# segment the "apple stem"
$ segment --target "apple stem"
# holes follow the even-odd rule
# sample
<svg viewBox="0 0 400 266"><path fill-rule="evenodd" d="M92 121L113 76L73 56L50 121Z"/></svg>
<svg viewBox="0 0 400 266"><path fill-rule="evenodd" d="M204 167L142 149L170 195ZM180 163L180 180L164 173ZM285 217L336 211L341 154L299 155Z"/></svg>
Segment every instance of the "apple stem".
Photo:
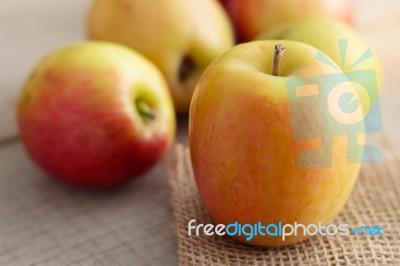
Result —
<svg viewBox="0 0 400 266"><path fill-rule="evenodd" d="M274 76L278 76L279 72L281 58L283 53L286 48L284 45L280 44L276 44L275 47L274 59L273 64L272 75Z"/></svg>
<svg viewBox="0 0 400 266"><path fill-rule="evenodd" d="M142 101L136 101L136 107L139 113L143 118L152 120L155 119L155 114L153 110L151 108L146 102Z"/></svg>

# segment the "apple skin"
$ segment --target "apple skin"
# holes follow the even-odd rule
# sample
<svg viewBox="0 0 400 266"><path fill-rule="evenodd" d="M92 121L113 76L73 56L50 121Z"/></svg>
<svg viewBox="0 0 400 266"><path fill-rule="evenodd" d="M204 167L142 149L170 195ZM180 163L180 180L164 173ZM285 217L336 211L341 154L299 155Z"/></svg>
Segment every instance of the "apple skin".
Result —
<svg viewBox="0 0 400 266"><path fill-rule="evenodd" d="M144 55L157 65L167 80L173 97L176 111L180 113L188 113L191 98L196 83L199 77L208 64L221 53L233 46L234 41L233 30L228 17L221 5L216 0L155 0L151 1L135 0L95 0L91 9L88 24L88 38L93 39L110 41L120 43L132 48Z"/></svg>
<svg viewBox="0 0 400 266"><path fill-rule="evenodd" d="M163 158L175 135L175 117L172 101L166 82L161 74L151 62L128 48L115 44L99 42L87 42L66 47L55 52L45 58L35 69L26 83L19 100L17 116L22 140L28 153L35 162L51 175L73 185L90 188L107 188L127 181L145 172ZM136 107L137 101L145 101L155 114L151 121L145 120Z"/></svg>
<svg viewBox="0 0 400 266"><path fill-rule="evenodd" d="M329 17L341 20L352 25L353 17L353 6L351 0L338 0L334 1L328 0L245 0L220 0L230 16L235 28L239 42L245 42L253 40L260 33L281 24L311 17Z"/></svg>
<svg viewBox="0 0 400 266"><path fill-rule="evenodd" d="M346 72L358 71L371 69L375 70L377 83L368 84L370 91L377 86L379 92L382 87L382 67L376 53L372 52L372 56L359 64L351 67L368 49L372 50L367 42L353 29L347 25L339 21L323 18L314 18L285 24L260 34L257 39L261 40L276 39L283 39L303 42L315 47L324 53ZM343 66L342 62L339 44L339 39L344 39L348 41L345 63ZM360 98L364 109L367 101L376 102L377 98L366 99L361 96Z"/></svg>
<svg viewBox="0 0 400 266"><path fill-rule="evenodd" d="M296 141L292 136L286 82L288 77L300 77L324 75L335 73L331 68L315 59L316 49L306 44L290 41L256 41L239 45L229 50L213 62L202 75L193 95L189 117L189 145L194 174L201 198L215 223L229 224L234 222L254 224L260 222L264 224L275 223L292 224L296 222L306 225L320 222L325 225L333 220L346 202L359 173L360 164L347 163L346 137L341 136L333 138L332 148L333 164L331 168L301 168L298 164L298 156L302 151L315 149L322 146L319 140ZM237 240L249 244L264 246L273 246L286 245L298 242L306 238L303 234L288 237L284 242L280 237L256 236L250 241L246 241L244 236L234 236ZM322 137L329 137L332 130L321 116L321 109L314 106L307 106L307 115L304 120L304 131L310 123L317 122ZM282 58L279 77L270 75L273 61L274 47L277 43L285 44L286 50ZM360 134L359 144L363 144L365 135ZM363 155L361 151L355 155L359 159Z"/></svg>

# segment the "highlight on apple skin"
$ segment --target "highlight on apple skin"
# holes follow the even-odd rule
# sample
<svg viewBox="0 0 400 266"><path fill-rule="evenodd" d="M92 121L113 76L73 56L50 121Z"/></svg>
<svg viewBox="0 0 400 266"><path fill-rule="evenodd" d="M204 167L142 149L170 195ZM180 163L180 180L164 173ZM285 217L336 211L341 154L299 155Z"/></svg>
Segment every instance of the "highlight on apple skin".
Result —
<svg viewBox="0 0 400 266"><path fill-rule="evenodd" d="M297 21L305 18L318 17L326 17L340 20L352 25L353 17L353 6L351 0L262 0L220 0L230 16L236 32L239 42L245 42L250 41L262 32L285 23Z"/></svg>
<svg viewBox="0 0 400 266"><path fill-rule="evenodd" d="M91 188L106 188L120 184L136 177L148 170L162 159L174 139L175 131L175 114L171 97L166 82L157 68L149 61L137 53L120 45L101 42L88 42L67 46L45 57L35 69L26 83L18 102L18 112L17 116L22 140L31 158L43 169L56 178L77 186Z"/></svg>
<svg viewBox="0 0 400 266"><path fill-rule="evenodd" d="M233 30L228 17L221 5L216 0L154 0L150 1L136 0L95 0L91 8L88 20L88 35L90 39L110 41L120 43L134 49L148 58L159 68L168 82L173 97L175 108L178 113L188 113L191 98L197 80L208 64L223 52L233 46Z"/></svg>
<svg viewBox="0 0 400 266"><path fill-rule="evenodd" d="M309 77L335 74L336 70L315 59L317 49L304 43L282 40L276 41L256 41L235 46L216 59L205 71L198 82L192 100L189 118L189 143L194 175L199 192L207 210L216 224L228 224L237 222L241 224L255 224L259 222L263 224L279 223L288 224L300 223L306 225L320 223L324 226L334 219L346 202L359 173L360 164L347 162L347 141L346 136L331 137L333 130L322 111L330 102L321 102L318 106L302 104L303 122L298 130L309 130L308 125L315 123L321 138L304 141L295 140L292 132L286 87L287 79L293 77ZM299 154L304 151L318 149L327 144L332 146L332 153L321 156L318 160L327 161L331 154L333 163L332 167L322 168L301 168L298 163ZM278 237L257 235L249 241L242 235L233 237L244 243L262 246L275 246L286 245L298 242L306 238L302 233L296 236L291 236L285 241ZM274 58L274 46L279 43L287 47L281 59L278 77L271 75ZM343 125L349 133L363 132L363 128L356 129ZM364 133L360 133L358 141L361 146L364 142ZM360 149L354 156L359 159L363 153ZM332 143L325 143L320 139L332 139ZM345 86L352 86L350 82L345 81Z"/></svg>

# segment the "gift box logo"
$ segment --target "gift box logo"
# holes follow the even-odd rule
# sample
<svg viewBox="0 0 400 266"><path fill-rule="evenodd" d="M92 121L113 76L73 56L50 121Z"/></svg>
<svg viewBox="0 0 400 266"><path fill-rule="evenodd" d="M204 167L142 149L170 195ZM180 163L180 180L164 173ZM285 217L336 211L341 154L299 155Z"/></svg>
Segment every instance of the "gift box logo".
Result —
<svg viewBox="0 0 400 266"><path fill-rule="evenodd" d="M339 136L347 136L347 161L351 163L372 163L381 161L381 155L379 149L370 145L360 144L359 137L369 132L375 132L382 129L382 124L376 75L375 70L371 69L351 71L353 67L363 62L372 56L372 52L368 50L358 58L348 69L345 73L338 69L338 73L318 76L289 78L287 82L287 91L292 132L294 139L299 141L318 139L322 144L320 149L303 151L299 156L298 160L300 168L325 168L332 167L332 138ZM348 40L339 40L339 45L342 57L342 62L345 62ZM337 69L336 65L322 53L318 51L316 58L330 66Z"/></svg>

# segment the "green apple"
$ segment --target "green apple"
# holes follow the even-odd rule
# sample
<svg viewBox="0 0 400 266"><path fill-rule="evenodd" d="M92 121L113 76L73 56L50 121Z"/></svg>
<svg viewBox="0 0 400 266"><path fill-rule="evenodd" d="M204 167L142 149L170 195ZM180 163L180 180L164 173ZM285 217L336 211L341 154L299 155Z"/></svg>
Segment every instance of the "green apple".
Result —
<svg viewBox="0 0 400 266"><path fill-rule="evenodd" d="M175 129L175 117L172 100L166 82L157 68L149 61L137 53L120 45L101 42L88 42L68 46L51 54L41 61L32 73L23 90L18 103L18 121L22 140L32 159L51 175L68 183L83 187L94 188L104 188L116 185L129 180L145 172L162 159L174 139Z"/></svg>
<svg viewBox="0 0 400 266"><path fill-rule="evenodd" d="M266 30L272 29L274 27L286 23L312 17L328 17L340 20L345 22L351 25L353 18L353 9L352 0L244 0L218 0L224 5L230 16L234 26L239 41L244 42L253 40L257 35Z"/></svg>
<svg viewBox="0 0 400 266"><path fill-rule="evenodd" d="M132 48L141 53L152 61L161 70L168 82L173 98L177 112L187 112L189 108L191 97L198 78L208 64L218 55L233 45L233 32L228 18L220 4L214 0L155 0L151 1L137 0L96 0L92 6L88 22L88 35L90 39L103 40L120 43Z"/></svg>
<svg viewBox="0 0 400 266"><path fill-rule="evenodd" d="M291 119L289 100L286 86L289 79L296 77L312 81L314 77L338 75L344 78L340 87L354 91L354 87L343 73L334 69L315 58L317 49L306 44L292 41L255 41L236 46L219 57L207 68L201 77L193 95L189 117L189 143L194 175L202 199L215 223L228 224L237 222L241 224L256 224L260 222L264 225L274 223L293 224L297 222L305 225L321 223L325 225L333 220L346 202L359 173L360 164L348 162L347 141L346 136L333 136L336 129L328 120L326 109L335 104L332 97L321 101L305 102L297 106L296 116L301 120L294 130L318 135L315 139L295 139ZM301 233L287 237L285 242L280 237L256 235L248 242L245 235L235 235L236 240L255 245L268 246L288 245L302 240L307 237ZM326 162L332 159L332 167L302 167L299 163L299 156L305 152L314 150L319 155L310 159L309 163ZM355 127L346 123L346 113L337 113L337 118L344 123L340 126L349 134L359 134L356 145L364 143L363 126ZM273 64L275 44L283 44L286 49L280 60L280 64ZM362 149L355 149L355 153L350 154L358 161L362 155ZM323 149L332 149L326 154Z"/></svg>
<svg viewBox="0 0 400 266"><path fill-rule="evenodd" d="M371 83L367 85L365 89L372 92L376 87L379 91L382 86L382 70L379 60L366 41L353 29L341 22L329 19L317 18L300 21L279 26L270 31L263 32L257 39L284 39L303 42L313 46L320 50L324 53L346 72L351 72L371 69L375 71L376 79L371 79ZM361 95L360 99L364 108L370 102L375 102L378 98L367 99ZM340 47L339 42L341 40L347 42L343 48ZM363 55L371 55L363 60Z"/></svg>

